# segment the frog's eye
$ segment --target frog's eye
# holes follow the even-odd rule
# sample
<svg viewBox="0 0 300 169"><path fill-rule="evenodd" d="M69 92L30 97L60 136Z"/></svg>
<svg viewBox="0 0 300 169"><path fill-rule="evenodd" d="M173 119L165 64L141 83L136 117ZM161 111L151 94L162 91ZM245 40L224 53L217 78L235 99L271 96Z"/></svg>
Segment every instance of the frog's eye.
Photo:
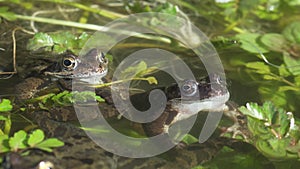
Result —
<svg viewBox="0 0 300 169"><path fill-rule="evenodd" d="M67 57L63 59L62 63L63 67L67 69L68 70L74 70L77 66L77 62L75 58L69 57Z"/></svg>
<svg viewBox="0 0 300 169"><path fill-rule="evenodd" d="M188 80L186 81L185 81L181 87L181 95L184 96L188 97L193 96L196 94L197 94L198 88L198 83L196 81L192 80Z"/></svg>

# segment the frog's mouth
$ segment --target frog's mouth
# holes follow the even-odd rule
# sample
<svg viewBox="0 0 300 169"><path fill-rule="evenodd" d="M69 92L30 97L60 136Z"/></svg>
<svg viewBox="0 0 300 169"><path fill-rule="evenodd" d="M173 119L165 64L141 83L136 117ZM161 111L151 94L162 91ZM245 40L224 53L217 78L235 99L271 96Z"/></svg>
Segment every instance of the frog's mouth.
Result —
<svg viewBox="0 0 300 169"><path fill-rule="evenodd" d="M201 111L205 111L209 112L212 111L217 112L224 111L226 108L225 104L229 99L230 95L229 92L226 92L221 95L215 96L213 96L210 98L197 101L188 101L180 99L175 99L170 101L172 109L177 111L178 112L177 114L172 121L172 123L186 119L196 114Z"/></svg>
<svg viewBox="0 0 300 169"><path fill-rule="evenodd" d="M93 68L88 69L83 67L83 68L78 69L74 71L70 71L59 68L60 67L59 65L55 67L59 67L53 71L45 71L45 73L43 74L53 76L58 78L71 79L77 78L82 79L87 79L95 77L97 78L101 78L105 76L106 76L107 72L108 72L107 69L103 69L103 67Z"/></svg>

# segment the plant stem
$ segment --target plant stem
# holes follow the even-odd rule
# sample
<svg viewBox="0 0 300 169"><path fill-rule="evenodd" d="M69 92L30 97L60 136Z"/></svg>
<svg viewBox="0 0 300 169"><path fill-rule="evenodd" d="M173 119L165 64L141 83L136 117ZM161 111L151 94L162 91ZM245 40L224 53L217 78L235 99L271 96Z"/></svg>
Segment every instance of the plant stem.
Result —
<svg viewBox="0 0 300 169"><path fill-rule="evenodd" d="M100 88L110 86L114 84L117 84L122 83L127 81L138 80L148 81L150 79L146 78L137 78L139 77L130 79L119 80L115 81L102 84L93 85L93 87L98 88Z"/></svg>
<svg viewBox="0 0 300 169"><path fill-rule="evenodd" d="M293 83L287 80L283 77L276 75L278 74L271 73L271 75L277 78L283 82L293 87L297 87L298 86Z"/></svg>
<svg viewBox="0 0 300 169"><path fill-rule="evenodd" d="M84 24L76 22L69 21L63 20L52 19L50 18L36 17L21 15L16 15L16 16L18 19L34 21L39 22L53 24L57 25L61 25L66 26L79 28L83 29L96 30L104 29L106 27L92 24Z"/></svg>
<svg viewBox="0 0 300 169"><path fill-rule="evenodd" d="M91 24L81 23L71 21L52 19L50 18L36 17L21 15L16 15L16 16L18 19L34 21L39 22L52 24L66 26L78 28L91 30L100 31L100 30L104 32L107 31L112 32L116 32L116 34L122 34L130 36L133 36L146 39L155 40L169 44L171 43L171 40L167 38L155 36L156 35L142 34L138 32L123 30L110 28L108 27ZM185 45L181 44L179 45L183 46Z"/></svg>
<svg viewBox="0 0 300 169"><path fill-rule="evenodd" d="M89 7L79 3L66 1L58 0L54 1L50 0L41 0L44 2L49 2L54 3L67 5L75 7L86 11L98 14L107 18L113 19L122 18L120 17L125 17L125 15L118 13L103 9L101 9Z"/></svg>

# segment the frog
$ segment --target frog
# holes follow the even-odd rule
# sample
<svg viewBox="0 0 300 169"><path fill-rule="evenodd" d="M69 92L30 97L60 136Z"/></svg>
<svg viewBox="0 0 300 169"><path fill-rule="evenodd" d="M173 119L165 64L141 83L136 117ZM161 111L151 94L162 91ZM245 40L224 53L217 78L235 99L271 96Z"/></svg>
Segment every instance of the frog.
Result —
<svg viewBox="0 0 300 169"><path fill-rule="evenodd" d="M30 157L39 157L31 163L39 163L45 159L50 160L56 168L130 168L134 165L141 163L142 168L157 168L157 166L168 168L183 168L187 166L191 167L200 163L213 157L214 153L224 145L224 141L209 141L204 144L195 146L203 148L192 151L188 149L178 150L173 150L181 157L184 153L186 158L190 155L194 162L191 164L186 164L179 165L174 163L157 157L142 159L132 159L115 155L102 149L89 139L83 130L74 125L65 122L72 119L72 115L66 117L62 120L57 117L57 109L48 111L42 110L33 113L32 115L39 127L45 131L49 137L56 137L65 142L65 146L54 150L52 155L39 152L32 152ZM161 88L167 96L168 100L166 109L160 117L151 122L142 124L142 128L148 137L164 133L168 134L168 127L195 114L196 110L191 110L194 114L181 115L177 107L179 100L184 102L187 97L186 105L200 103L211 102L211 98L226 96L226 100L230 97L225 83L219 81L214 89L206 76L200 83L194 80L187 79L179 85L175 84L170 86ZM65 89L70 89L69 85L70 79L81 78L84 82L91 83L87 79L91 76L100 77L97 83L102 83L101 78L107 74L107 69L108 63L103 53L97 49L93 49L87 53L85 57L91 57L86 64L74 54L68 51L63 55L61 60L52 64L41 72L44 75L59 79L57 84L66 86ZM41 78L35 78L31 77L16 86L22 89L17 89L18 92L27 93L19 99L30 98L36 94L44 84L49 84L49 79L45 80ZM107 114L106 118L119 115L114 105L102 103L99 107ZM61 108L59 114L73 114L73 119L75 116L72 108ZM74 73L79 64L85 64L87 68L79 71L79 73ZM208 156L198 158L197 154L205 152ZM206 149L203 147L212 147L209 154ZM112 100L106 94L106 100ZM197 94L201 96L200 98L195 97ZM139 97L137 94L133 97ZM95 61L91 64L89 63Z"/></svg>
<svg viewBox="0 0 300 169"><path fill-rule="evenodd" d="M56 168L132 168L133 166L143 168L157 168L158 166L162 168L182 168L191 167L210 159L222 148L224 141L216 140L199 145L189 146L190 149L173 150L169 153L176 154L177 159L173 159L176 161L180 158L184 159L186 162L180 164L157 157L139 159L135 159L117 156L103 150L87 137L84 131L71 124L63 123L52 118L48 118L50 113L46 111L39 111L34 113L34 118L37 122L38 126L44 130L49 137L56 137L64 141L66 145L53 151L53 155L47 155L40 152L32 152L30 155L31 160L36 158L32 158L38 156L37 160L31 163L41 164L41 160L51 161ZM185 80L179 85L175 84L165 87L159 87L166 95L168 100L166 109L162 115L156 120L152 122L141 124L147 136L152 136L156 134L167 133L166 126L169 126L188 117L188 116L176 118L178 111L175 109L178 104L178 99L183 99L182 101L197 103L206 102L215 97L224 96L228 97L228 92L222 83L218 84L218 88L212 88L210 83L208 82L209 78L205 78L203 82L199 83L193 80ZM116 108L111 105L105 105L103 102L101 105L102 111L111 114L117 114L118 112ZM200 98L196 98L196 94L200 94ZM141 95L136 95L133 97L140 97ZM148 95L148 93L143 93L142 95Z"/></svg>
<svg viewBox="0 0 300 169"><path fill-rule="evenodd" d="M98 49L94 48L89 51L82 57L80 57L69 50L58 56L59 60L55 62L50 64L49 66L44 69L40 71L39 77L27 77L24 81L15 86L17 98L19 100L23 100L31 98L35 95L40 91L50 85L54 81L58 81L57 85L58 84L61 89L66 89L71 90L71 80L69 79L78 78L84 81L88 81L91 77L95 77L97 79L97 83L102 83L102 78L107 75L108 69L108 59L103 55L105 54Z"/></svg>
<svg viewBox="0 0 300 169"><path fill-rule="evenodd" d="M220 106L213 103L217 100L224 100L224 103L228 101L230 95L226 87L226 83L220 80L220 76L213 74L204 78L199 81L189 79L184 81L179 88L175 85L168 87L165 92L169 101L163 114L155 120L149 123L144 123L143 127L146 132L148 136L154 136L163 133L168 133L169 126L175 123L186 119L194 115L200 111L226 111L228 107L224 105ZM211 79L216 83L212 87ZM154 128L158 130L154 130Z"/></svg>

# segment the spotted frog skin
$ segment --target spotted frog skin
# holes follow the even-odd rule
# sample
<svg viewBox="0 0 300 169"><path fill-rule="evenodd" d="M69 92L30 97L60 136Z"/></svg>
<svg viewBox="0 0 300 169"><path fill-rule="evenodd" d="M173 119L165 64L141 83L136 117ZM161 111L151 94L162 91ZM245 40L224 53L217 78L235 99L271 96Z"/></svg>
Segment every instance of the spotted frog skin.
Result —
<svg viewBox="0 0 300 169"><path fill-rule="evenodd" d="M73 107L65 107L58 110L52 109L48 111L40 110L32 113L31 116L39 126L50 137L55 137L61 139L65 144L65 146L55 149L52 154L49 154L37 151L32 151L30 155L31 167L43 160L51 161L56 169L73 168L83 169L86 168L150 168L190 168L199 164L212 158L219 149L224 145L224 141L217 140L209 141L205 144L190 146L191 149L173 150L169 153L177 157L168 161L157 157L141 159L133 159L117 156L103 150L87 137L84 131L80 129L76 126L65 122L77 116L74 113ZM153 136L162 133L167 133L167 127L194 114L189 114L189 108L185 111L185 115L180 114L176 107L179 100L187 105L191 103L201 103L206 102L210 103L212 98L229 95L225 83L218 83L213 86L207 77L203 81L197 82L193 80L186 80L180 85L172 85L168 87L161 88L167 96L168 100L166 109L160 117L152 122L143 124L142 127L147 136ZM64 84L68 79L79 78L85 82L92 76L103 78L107 72L107 61L101 52L96 49L92 49L81 59L72 53L67 51L63 56L61 60L52 64L46 69L42 71L43 75L55 77L60 79L60 84ZM30 98L36 94L42 87L45 83L45 80L38 78L29 78L17 86L17 91L21 93L19 100ZM101 103L99 107L108 117L120 114L113 105L109 105L105 103ZM18 168L17 164L12 161L8 161L13 168ZM142 95L136 95L132 97L138 97ZM64 114L72 114L69 116ZM25 88L29 86L32 88ZM65 117L58 117L59 115Z"/></svg>
<svg viewBox="0 0 300 169"><path fill-rule="evenodd" d="M223 103L227 102L229 98L229 93L226 87L226 83L220 80L218 75L213 74L211 78L215 79L215 84L210 83L210 78L208 77L204 78L198 82L194 80L185 80L179 87L176 85L171 86L165 89L165 92L169 101L166 106L166 109L162 115L152 122L143 124L144 132L149 136L154 136L163 133L167 133L168 127L177 122L188 118L196 114L200 111L225 111L226 107L227 106L221 107L218 105L213 103L220 99L224 101Z"/></svg>
<svg viewBox="0 0 300 169"><path fill-rule="evenodd" d="M209 160L221 149L224 144L222 139L211 140L202 145L190 145L189 148L183 149L174 149L169 152L168 153L177 158L167 160L156 157L140 159L134 159L116 156L102 149L86 136L85 132L72 124L67 123L63 123L53 117L53 112L39 111L32 114L32 118L37 122L38 126L46 132L48 136L58 138L64 142L65 146L55 149L51 155L39 152L32 152L30 156L33 161L31 163L37 164L42 160L51 161L55 167L59 169L70 168L86 169L107 168L119 168L123 169L136 168L152 169L157 168L191 168L205 161ZM216 97L228 94L227 90L222 83L219 84L213 89L207 78L205 78L203 82L197 82L193 80L187 80L178 86L177 84L161 88L165 93L168 99L166 110L163 113L157 120L142 125L146 135L151 136L165 132L166 133L165 127L173 124L183 119L176 118L179 112L175 110L173 101L180 99L184 99L181 101L186 101L195 103ZM113 105L108 105L105 103L100 103L99 107L102 112L114 115L119 113ZM62 113L73 112L67 106ZM148 92L140 95L136 95L133 97L145 97L142 95L148 95ZM196 97L196 93L202 96L200 97Z"/></svg>
<svg viewBox="0 0 300 169"><path fill-rule="evenodd" d="M107 60L102 52L97 49L94 48L82 57L79 57L73 54L72 52L68 51L67 52L63 54L62 60L51 65L44 71L45 75L50 75L59 78L79 78L81 79L88 78L96 76L101 78L105 76L107 73L108 60Z"/></svg>
<svg viewBox="0 0 300 169"><path fill-rule="evenodd" d="M58 83L62 89L71 89L71 83L70 79L78 78L83 81L87 81L92 78L97 79L97 83L102 83L102 77L106 76L108 69L108 61L105 57L103 53L97 49L93 48L83 56L81 58L70 51L66 51L66 52L60 55L60 59L56 62L52 63L45 69L41 71L41 76L44 78L34 77L30 77L26 79L21 83L16 86L17 99L22 100L31 98L38 92L42 89L45 88L51 84L53 79L58 78Z"/></svg>

